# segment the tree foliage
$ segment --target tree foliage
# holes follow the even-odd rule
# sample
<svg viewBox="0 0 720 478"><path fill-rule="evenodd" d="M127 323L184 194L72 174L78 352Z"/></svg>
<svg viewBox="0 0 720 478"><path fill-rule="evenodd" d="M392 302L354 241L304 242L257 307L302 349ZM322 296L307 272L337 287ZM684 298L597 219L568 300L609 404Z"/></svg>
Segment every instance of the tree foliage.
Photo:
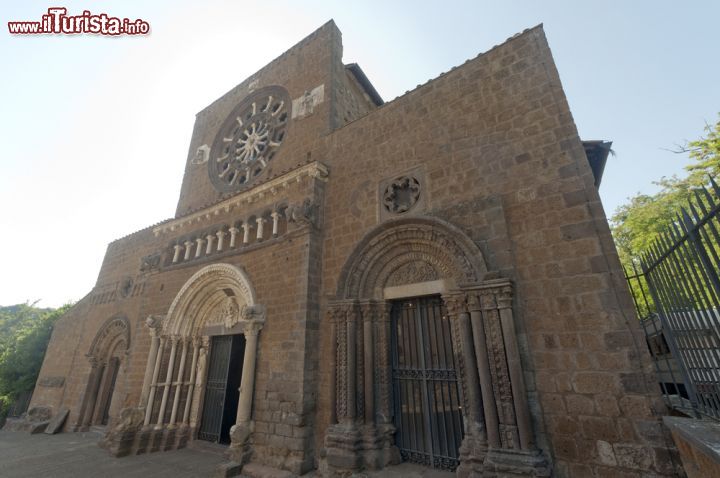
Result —
<svg viewBox="0 0 720 478"><path fill-rule="evenodd" d="M702 186L708 186L711 177L720 182L720 120L714 125L706 125L705 134L698 139L679 147L676 153L687 153L693 162L685 168L688 173L683 177L662 178L653 184L660 186L660 191L654 194L638 194L630 199L628 203L618 208L611 219L611 226L621 261L625 267L631 267L634 259L647 250L659 233L665 230L676 218L682 208L687 206L689 201L694 200L695 191Z"/></svg>
<svg viewBox="0 0 720 478"><path fill-rule="evenodd" d="M33 390L55 322L63 315L70 305L53 310L36 308L29 304L21 304L8 307L0 307L0 420L5 415L7 406L20 396Z"/></svg>

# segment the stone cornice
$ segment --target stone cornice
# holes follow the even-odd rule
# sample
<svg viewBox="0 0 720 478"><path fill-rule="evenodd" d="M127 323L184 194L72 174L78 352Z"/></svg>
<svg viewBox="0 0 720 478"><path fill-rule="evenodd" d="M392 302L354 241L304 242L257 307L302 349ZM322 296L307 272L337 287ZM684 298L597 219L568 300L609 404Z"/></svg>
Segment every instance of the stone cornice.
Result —
<svg viewBox="0 0 720 478"><path fill-rule="evenodd" d="M213 205L185 216L165 222L153 228L153 232L156 237L162 234L174 231L186 225L207 221L223 212L228 212L232 209L243 204L250 204L268 196L276 195L282 190L288 188L294 183L300 183L304 177L316 178L322 181L327 181L328 169L323 163L316 161L295 169L246 191Z"/></svg>

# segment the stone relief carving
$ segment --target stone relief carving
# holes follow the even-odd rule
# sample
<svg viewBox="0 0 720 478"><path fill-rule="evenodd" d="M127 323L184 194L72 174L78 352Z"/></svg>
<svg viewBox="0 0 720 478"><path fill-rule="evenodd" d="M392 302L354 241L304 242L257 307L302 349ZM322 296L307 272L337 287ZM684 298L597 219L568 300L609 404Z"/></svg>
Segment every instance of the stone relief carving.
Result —
<svg viewBox="0 0 720 478"><path fill-rule="evenodd" d="M286 215L288 222L299 226L311 225L316 226L317 216L317 211L318 207L313 200L308 198L302 204L289 206L286 211Z"/></svg>
<svg viewBox="0 0 720 478"><path fill-rule="evenodd" d="M266 311L264 305L259 304L249 306L245 304L240 311L240 317L245 321L252 321L263 322L265 319L265 315Z"/></svg>
<svg viewBox="0 0 720 478"><path fill-rule="evenodd" d="M382 201L385 208L388 212L395 214L401 214L408 211L418 202L421 192L420 184L417 178L413 176L401 176L391 181L386 187L382 197Z"/></svg>
<svg viewBox="0 0 720 478"><path fill-rule="evenodd" d="M305 91L303 95L298 98L293 99L292 104L292 118L303 118L312 114L316 106L320 104L324 101L324 84L322 84L309 91Z"/></svg>
<svg viewBox="0 0 720 478"><path fill-rule="evenodd" d="M208 160L209 156L210 148L207 144L203 144L197 149L195 154L191 160L191 164L198 165L205 164Z"/></svg>
<svg viewBox="0 0 720 478"><path fill-rule="evenodd" d="M152 270L158 269L160 264L161 258L161 253L155 253L143 257L141 263L140 272L148 272Z"/></svg>
<svg viewBox="0 0 720 478"><path fill-rule="evenodd" d="M236 300L234 297L227 297L223 302L218 312L215 322L222 324L229 329L236 325L239 321L240 317L240 310Z"/></svg>
<svg viewBox="0 0 720 478"><path fill-rule="evenodd" d="M392 273L389 277L386 284L387 287L437 280L441 278L436 269L426 262L414 261L401 266Z"/></svg>

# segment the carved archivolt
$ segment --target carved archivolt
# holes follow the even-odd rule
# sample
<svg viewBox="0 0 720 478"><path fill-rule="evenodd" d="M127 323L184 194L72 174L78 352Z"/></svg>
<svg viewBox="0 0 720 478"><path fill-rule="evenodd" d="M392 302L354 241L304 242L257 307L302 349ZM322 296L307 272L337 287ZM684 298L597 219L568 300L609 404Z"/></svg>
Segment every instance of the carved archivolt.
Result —
<svg viewBox="0 0 720 478"><path fill-rule="evenodd" d="M123 316L118 316L109 319L102 325L95 337L87 354L88 357L101 361L110 357L115 350L119 347L123 352L127 351L130 345L130 325L128 319Z"/></svg>
<svg viewBox="0 0 720 478"><path fill-rule="evenodd" d="M408 218L385 222L366 235L346 263L340 277L337 294L337 298L381 298L381 292L384 287L406 283L410 280L420 281L441 279L453 279L458 285L480 282L487 271L482 253L469 237L456 227L444 221L433 218Z"/></svg>
<svg viewBox="0 0 720 478"><path fill-rule="evenodd" d="M245 272L238 267L233 265L220 263L207 266L195 273L183 286L171 305L164 326L164 334L184 336L196 335L196 331L203 326L208 317L219 319L219 323L238 323L240 310L245 306L251 306L255 304L255 293Z"/></svg>

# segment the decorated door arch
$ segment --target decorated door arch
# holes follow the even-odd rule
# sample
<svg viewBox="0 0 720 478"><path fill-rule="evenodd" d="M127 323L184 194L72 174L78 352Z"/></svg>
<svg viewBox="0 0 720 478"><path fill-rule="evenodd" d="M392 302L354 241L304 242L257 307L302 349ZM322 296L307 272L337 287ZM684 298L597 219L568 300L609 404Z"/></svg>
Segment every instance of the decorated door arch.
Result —
<svg viewBox="0 0 720 478"><path fill-rule="evenodd" d="M165 449L174 448L187 439L196 436L202 415L202 408L207 382L211 337L244 334L244 349L238 406L231 431L232 447L244 454L247 439L252 428L251 417L258 335L265 322L264 307L256 303L254 290L245 272L237 266L221 263L206 266L195 273L182 287L173 301L166 316L152 316L146 319L152 338L141 398L144 413L143 426L146 431L161 432L175 434L172 440L164 439Z"/></svg>
<svg viewBox="0 0 720 478"><path fill-rule="evenodd" d="M513 291L511 282L488 271L481 250L464 232L443 220L426 217L412 217L385 222L369 232L358 244L341 271L335 299L327 305L333 352L330 395L334 405L325 439L327 469L335 473L345 473L364 468L377 469L400 460L396 413L402 400L393 384L393 315L393 301L420 296L437 296L449 322L454 363L457 369L463 428L462 442L457 444L457 460L426 449L423 458L430 466L483 473L509 465L526 470L529 476L545 476L550 472L546 460L535 447L512 311ZM423 433L435 433L430 424ZM403 452L404 459L412 454Z"/></svg>

